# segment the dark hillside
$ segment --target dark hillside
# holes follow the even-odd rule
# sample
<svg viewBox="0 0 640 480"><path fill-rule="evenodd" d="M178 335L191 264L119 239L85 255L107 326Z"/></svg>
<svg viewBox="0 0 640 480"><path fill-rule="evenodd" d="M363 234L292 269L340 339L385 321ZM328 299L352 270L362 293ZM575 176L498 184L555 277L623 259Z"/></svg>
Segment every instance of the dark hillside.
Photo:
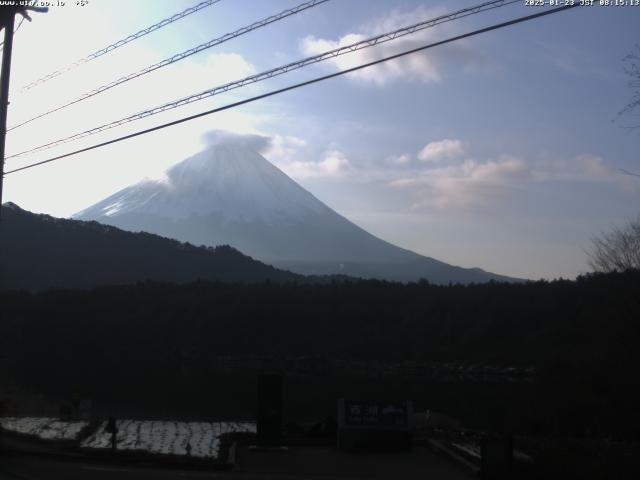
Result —
<svg viewBox="0 0 640 480"><path fill-rule="evenodd" d="M146 233L132 233L98 223L55 218L47 215L37 215L21 209L13 204L4 204L0 231L0 290L14 289L43 290L51 287L72 288L89 288L101 285L130 284L147 280L164 281L178 283L191 282L199 279L237 283L294 281L300 276L260 263L228 246L213 247L198 247Z"/></svg>

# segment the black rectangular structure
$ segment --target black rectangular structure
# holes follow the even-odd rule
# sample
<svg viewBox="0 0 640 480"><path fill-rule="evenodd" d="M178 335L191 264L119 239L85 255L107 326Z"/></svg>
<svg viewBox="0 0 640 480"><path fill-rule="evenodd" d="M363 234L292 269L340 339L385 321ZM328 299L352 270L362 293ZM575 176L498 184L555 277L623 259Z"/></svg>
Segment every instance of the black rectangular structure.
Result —
<svg viewBox="0 0 640 480"><path fill-rule="evenodd" d="M257 402L257 444L261 447L278 447L282 445L283 403L283 377L280 375L259 375L258 379Z"/></svg>

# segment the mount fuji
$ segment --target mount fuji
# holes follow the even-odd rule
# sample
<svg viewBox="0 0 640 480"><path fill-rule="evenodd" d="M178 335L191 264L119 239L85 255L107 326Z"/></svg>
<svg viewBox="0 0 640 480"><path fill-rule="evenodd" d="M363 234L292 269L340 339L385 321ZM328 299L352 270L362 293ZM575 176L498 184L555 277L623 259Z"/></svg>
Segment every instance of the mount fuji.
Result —
<svg viewBox="0 0 640 480"><path fill-rule="evenodd" d="M141 181L120 191L71 217L80 220L93 220L129 231L143 231L199 245L213 246L228 244L261 261L302 274L341 274L359 277L403 281L414 281L422 278L435 283L462 283L516 280L474 268L470 269L453 266L395 246L370 234L327 206L277 168L251 147L230 142L221 142L169 168L162 179Z"/></svg>

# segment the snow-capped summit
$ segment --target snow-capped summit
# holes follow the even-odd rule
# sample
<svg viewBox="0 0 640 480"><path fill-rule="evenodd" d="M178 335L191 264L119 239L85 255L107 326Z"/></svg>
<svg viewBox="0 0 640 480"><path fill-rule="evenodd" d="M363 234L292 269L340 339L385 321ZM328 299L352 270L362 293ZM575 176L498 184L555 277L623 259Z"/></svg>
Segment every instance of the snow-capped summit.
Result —
<svg viewBox="0 0 640 480"><path fill-rule="evenodd" d="M455 267L395 246L368 233L331 209L295 182L249 146L224 140L173 166L159 179L147 179L120 191L100 202L74 215L75 219L97 221L131 231L145 231L196 244L214 246L226 243L259 260L303 274L324 274L339 273L348 275L406 281L424 278L436 283L453 282L479 282L494 279L509 279L480 270Z"/></svg>
<svg viewBox="0 0 640 480"><path fill-rule="evenodd" d="M258 221L270 225L300 221L309 215L326 213L327 207L256 152L245 146L233 146L228 143L222 143L211 147L173 166L159 179L146 179L111 196L74 216L79 219L121 216L130 213L165 216L175 220L187 219L191 216L219 215L228 221L253 222Z"/></svg>

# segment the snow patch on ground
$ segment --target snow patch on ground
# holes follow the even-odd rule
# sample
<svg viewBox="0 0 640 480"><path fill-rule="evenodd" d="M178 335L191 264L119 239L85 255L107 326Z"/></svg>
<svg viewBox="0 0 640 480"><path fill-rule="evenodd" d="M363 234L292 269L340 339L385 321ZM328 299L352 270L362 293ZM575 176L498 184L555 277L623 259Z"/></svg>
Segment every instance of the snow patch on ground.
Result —
<svg viewBox="0 0 640 480"><path fill-rule="evenodd" d="M479 446L470 444L452 443L452 446L464 452L472 457L479 459L481 458L481 450Z"/></svg>
<svg viewBox="0 0 640 480"><path fill-rule="evenodd" d="M241 422L221 422L215 423L197 422L118 420L116 442L118 450L140 450L158 454L188 456L202 458L218 458L220 446L220 436L227 433L256 433L256 427L255 423ZM103 422L95 433L82 442L81 447L102 449L111 447L111 434L106 432L107 422Z"/></svg>
<svg viewBox="0 0 640 480"><path fill-rule="evenodd" d="M455 442L450 444L457 449L465 453L474 459L481 460L481 447L476 444ZM515 460L525 462L533 462L533 457L525 453L515 449L513 451L513 456Z"/></svg>
<svg viewBox="0 0 640 480"><path fill-rule="evenodd" d="M89 422L83 421L62 421L56 418L40 417L2 417L0 420L0 427L8 431L35 436L42 439L51 440L72 440L76 439L81 430L87 426Z"/></svg>

